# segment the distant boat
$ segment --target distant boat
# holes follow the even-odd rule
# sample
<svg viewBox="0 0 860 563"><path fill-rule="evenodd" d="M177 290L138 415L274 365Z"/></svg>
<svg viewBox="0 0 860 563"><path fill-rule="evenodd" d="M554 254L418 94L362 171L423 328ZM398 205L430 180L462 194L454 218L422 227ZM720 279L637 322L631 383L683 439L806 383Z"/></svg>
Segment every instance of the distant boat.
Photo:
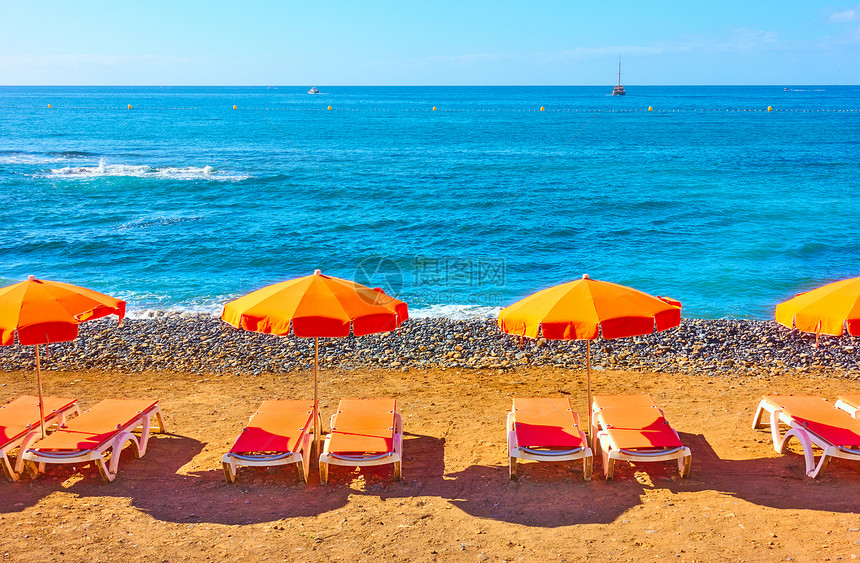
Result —
<svg viewBox="0 0 860 563"><path fill-rule="evenodd" d="M621 60L619 57L618 80L618 85L614 87L612 95L615 96L622 96L627 94L624 88L621 84Z"/></svg>
<svg viewBox="0 0 860 563"><path fill-rule="evenodd" d="M318 88L316 87L311 87L308 92L308 94L319 94L320 92Z"/></svg>

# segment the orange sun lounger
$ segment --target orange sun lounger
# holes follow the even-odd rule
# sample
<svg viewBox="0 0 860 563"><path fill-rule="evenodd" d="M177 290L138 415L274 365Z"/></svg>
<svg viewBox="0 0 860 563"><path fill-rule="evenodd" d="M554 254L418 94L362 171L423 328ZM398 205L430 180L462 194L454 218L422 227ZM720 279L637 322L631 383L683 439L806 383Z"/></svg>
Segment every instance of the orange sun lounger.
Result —
<svg viewBox="0 0 860 563"><path fill-rule="evenodd" d="M331 432L326 437L322 452L319 458L320 477L323 484L327 483L329 465L356 466L369 466L394 464L394 479L399 480L401 476L402 446L402 422L400 414L396 411L396 399L341 399L337 412L331 417Z"/></svg>
<svg viewBox="0 0 860 563"><path fill-rule="evenodd" d="M801 444L806 465L806 475L816 478L826 466L831 457L860 461L860 422L844 411L836 408L823 398L807 396L764 396L757 408L753 422L753 429L761 428L769 424L775 450L779 453L784 453L791 438L796 438ZM813 447L821 449L821 457L816 465ZM765 412L769 413L769 422L763 420ZM783 435L781 427L787 427Z"/></svg>
<svg viewBox="0 0 860 563"><path fill-rule="evenodd" d="M587 481L592 478L593 456L585 434L579 427L579 419L568 398L514 398L511 411L507 416L509 468L510 479L517 479L517 459L537 461L564 461L583 460L583 477Z"/></svg>
<svg viewBox="0 0 860 563"><path fill-rule="evenodd" d="M0 408L0 463L8 480L13 481L18 479L23 469L24 460L20 454L25 451L30 445L41 437L39 406L38 397L27 395L18 398ZM80 413L76 399L66 398L43 397L43 403L46 427L65 424L67 418ZM13 466L8 456L15 448L19 448L19 454Z"/></svg>
<svg viewBox="0 0 860 563"><path fill-rule="evenodd" d="M253 415L229 452L224 455L222 460L225 477L228 483L235 483L239 466L250 466L263 467L284 465L296 463L303 481L307 483L309 468L309 459L313 437L313 401L299 400L265 400Z"/></svg>
<svg viewBox="0 0 860 563"><path fill-rule="evenodd" d="M847 412L856 419L860 419L860 394L838 395L835 406Z"/></svg>
<svg viewBox="0 0 860 563"><path fill-rule="evenodd" d="M136 457L141 457L145 454L152 425L152 417L156 417L158 432L164 433L165 428L158 402L154 400L132 400L113 399L102 401L60 427L52 434L29 448L22 454L34 474L43 473L47 464L80 464L91 462L96 464L103 479L107 482L113 481L117 472L121 451L126 443L131 443ZM104 452L109 452L109 466L104 457ZM141 429L139 436L132 432Z"/></svg>
<svg viewBox="0 0 860 563"><path fill-rule="evenodd" d="M604 474L607 480L612 480L616 459L631 462L644 462L676 460L681 478L689 476L691 465L691 452L681 441L678 435L665 418L662 411L648 394L594 396L591 415L592 435L602 452Z"/></svg>

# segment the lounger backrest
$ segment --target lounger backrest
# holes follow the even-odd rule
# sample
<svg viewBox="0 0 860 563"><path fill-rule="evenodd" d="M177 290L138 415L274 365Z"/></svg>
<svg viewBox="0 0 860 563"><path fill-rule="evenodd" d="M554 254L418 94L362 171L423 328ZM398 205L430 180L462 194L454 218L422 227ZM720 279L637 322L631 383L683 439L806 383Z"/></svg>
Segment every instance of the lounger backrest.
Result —
<svg viewBox="0 0 860 563"><path fill-rule="evenodd" d="M609 432L617 447L623 449L646 449L650 448L665 449L683 447L683 444L651 397L646 394L629 395L599 396L594 397L594 404L603 422L604 429Z"/></svg>
<svg viewBox="0 0 860 563"><path fill-rule="evenodd" d="M39 426L39 405L37 396L24 395L1 407L0 408L0 447L16 439L30 430ZM68 409L75 403L75 399L67 398L43 397L43 406L46 419L53 415L54 411L62 411Z"/></svg>
<svg viewBox="0 0 860 563"><path fill-rule="evenodd" d="M334 420L334 424L329 440L329 451L335 453L382 453L392 451L395 426L396 399L342 399L340 403Z"/></svg>
<svg viewBox="0 0 860 563"><path fill-rule="evenodd" d="M648 394L631 394L627 395L596 395L592 398L594 402L600 409L621 408L628 409L638 407L649 407L658 408L652 397Z"/></svg>
<svg viewBox="0 0 860 563"><path fill-rule="evenodd" d="M52 434L35 445L33 449L38 450L81 450L94 449L111 439L119 432L137 423L141 413L148 411L157 404L157 400L131 400L111 399L102 401L72 420Z"/></svg>
<svg viewBox="0 0 860 563"><path fill-rule="evenodd" d="M854 448L860 447L860 421L852 418L848 413L836 408L821 397L797 396L765 396L764 399L777 406L797 424L809 431L819 436L835 446L840 446Z"/></svg>
<svg viewBox="0 0 860 563"><path fill-rule="evenodd" d="M860 394L842 394L836 398L851 406L855 408L860 408Z"/></svg>
<svg viewBox="0 0 860 563"><path fill-rule="evenodd" d="M573 410L569 398L514 398L513 403L513 425L518 444L522 447L531 448L548 448L571 449L584 446L580 433L578 416Z"/></svg>
<svg viewBox="0 0 860 563"><path fill-rule="evenodd" d="M295 452L301 447L301 438L310 430L313 413L313 401L299 400L274 400L263 402L259 409L252 416L247 426L243 430L230 452L242 454L270 452Z"/></svg>

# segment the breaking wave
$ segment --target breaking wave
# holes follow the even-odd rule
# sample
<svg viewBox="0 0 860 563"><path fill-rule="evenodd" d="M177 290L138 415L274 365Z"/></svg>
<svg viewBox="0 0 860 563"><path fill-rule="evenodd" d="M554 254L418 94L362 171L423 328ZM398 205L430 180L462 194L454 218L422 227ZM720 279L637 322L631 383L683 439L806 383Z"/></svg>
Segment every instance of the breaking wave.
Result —
<svg viewBox="0 0 860 563"><path fill-rule="evenodd" d="M102 177L128 177L179 180L239 181L249 179L251 175L241 174L232 174L220 171L208 165L201 167L152 167L147 165L107 164L102 158L97 166L70 166L53 169L45 176L57 178L84 179Z"/></svg>

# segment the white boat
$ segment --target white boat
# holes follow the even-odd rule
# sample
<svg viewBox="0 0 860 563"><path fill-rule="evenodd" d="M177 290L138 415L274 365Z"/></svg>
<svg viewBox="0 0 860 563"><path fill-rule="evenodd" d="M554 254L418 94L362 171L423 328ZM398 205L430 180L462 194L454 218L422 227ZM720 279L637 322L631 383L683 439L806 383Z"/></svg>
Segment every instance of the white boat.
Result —
<svg viewBox="0 0 860 563"><path fill-rule="evenodd" d="M319 94L320 92L318 88L316 87L311 87L308 92L308 94Z"/></svg>
<svg viewBox="0 0 860 563"><path fill-rule="evenodd" d="M614 87L612 95L615 96L622 96L627 94L624 88L621 84L621 79L620 81L621 73L621 59L619 58L618 81L618 85Z"/></svg>

